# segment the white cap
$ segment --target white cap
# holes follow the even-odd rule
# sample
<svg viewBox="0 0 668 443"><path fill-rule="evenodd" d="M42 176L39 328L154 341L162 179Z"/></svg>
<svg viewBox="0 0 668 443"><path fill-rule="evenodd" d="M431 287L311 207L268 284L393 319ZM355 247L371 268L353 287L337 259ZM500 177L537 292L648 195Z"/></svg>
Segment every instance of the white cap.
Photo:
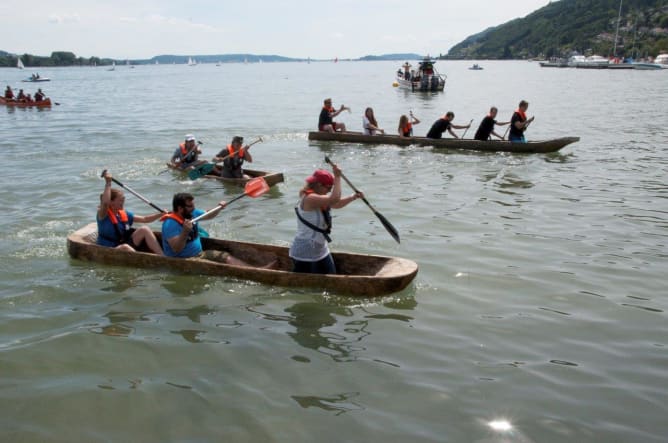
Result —
<svg viewBox="0 0 668 443"><path fill-rule="evenodd" d="M185 141L194 141L196 140L194 135L192 134L187 134L185 137Z"/></svg>

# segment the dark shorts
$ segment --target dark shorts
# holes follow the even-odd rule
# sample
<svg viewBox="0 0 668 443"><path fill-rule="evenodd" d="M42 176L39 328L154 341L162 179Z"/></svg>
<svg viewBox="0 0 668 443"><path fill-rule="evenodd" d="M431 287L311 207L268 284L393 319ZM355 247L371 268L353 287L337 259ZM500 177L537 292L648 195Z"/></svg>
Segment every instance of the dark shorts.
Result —
<svg viewBox="0 0 668 443"><path fill-rule="evenodd" d="M324 258L319 261L313 262L301 261L293 259L293 272L303 273L326 274L336 274L336 266L330 253L328 256Z"/></svg>

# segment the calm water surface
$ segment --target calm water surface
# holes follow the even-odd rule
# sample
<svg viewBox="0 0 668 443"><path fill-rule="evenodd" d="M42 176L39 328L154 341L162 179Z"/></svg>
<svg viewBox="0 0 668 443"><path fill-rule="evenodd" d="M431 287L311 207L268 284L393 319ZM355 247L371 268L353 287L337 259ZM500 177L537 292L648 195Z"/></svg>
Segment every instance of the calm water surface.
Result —
<svg viewBox="0 0 668 443"><path fill-rule="evenodd" d="M468 71L469 62L439 62L436 67L449 76L445 93L419 96L392 88L393 73L400 63L330 63L120 67L40 70L54 81L40 85L58 105L49 110L0 109L4 165L2 179L4 217L0 237L0 440L28 442L390 441L461 442L663 442L668 434L668 303L665 274L668 267L667 144L668 72L557 70L526 62L481 62L484 71ZM205 156L212 156L235 135L266 140L252 148L256 168L284 172L287 181L259 199L241 199L205 226L214 236L288 246L296 228L293 207L304 178L329 155L401 233L402 245L397 245L361 201L336 214L332 249L407 257L421 265L416 281L403 292L379 299L359 300L316 291L270 287L250 282L99 265L69 259L65 236L94 219L103 169L159 205L168 207L175 191L192 191L202 209L239 194L239 189L208 182L190 182L165 171L164 162L189 131L203 141ZM474 120L469 138L491 104L500 107L499 120L507 120L520 99L528 99L535 120L527 134L530 140L575 135L582 141L550 155L489 154L414 147L339 145L307 141L325 96L353 109L338 119L359 131L364 107L373 105L379 124L394 134L400 115L412 110L423 122L414 129L421 136L443 112L454 110L458 125ZM34 92L34 84L19 82L31 72L2 69L0 83ZM126 205L139 214L151 213L151 208L129 194Z"/></svg>

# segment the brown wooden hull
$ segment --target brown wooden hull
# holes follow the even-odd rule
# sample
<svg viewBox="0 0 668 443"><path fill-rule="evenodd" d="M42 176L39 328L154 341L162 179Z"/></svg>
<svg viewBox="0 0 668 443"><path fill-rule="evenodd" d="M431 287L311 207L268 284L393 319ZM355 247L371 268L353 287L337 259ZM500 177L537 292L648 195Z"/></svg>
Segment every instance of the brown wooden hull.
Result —
<svg viewBox="0 0 668 443"><path fill-rule="evenodd" d="M18 101L5 99L4 97L0 97L0 104L13 107L39 107L37 108L46 107L51 107L52 104L50 98L37 102L20 102Z"/></svg>
<svg viewBox="0 0 668 443"><path fill-rule="evenodd" d="M265 180L270 187L275 185L284 181L284 177L282 173L274 173L256 170L244 169L243 172L251 178L227 178L215 175L210 175L208 174L201 177L203 178L216 180L221 182L243 186L250 180L257 177L264 177Z"/></svg>
<svg viewBox="0 0 668 443"><path fill-rule="evenodd" d="M400 258L348 253L332 253L339 275L328 275L295 273L290 271L292 264L286 247L209 238L203 238L202 242L204 250L223 250L254 266L262 266L276 260L275 269L267 269L250 266L234 266L200 258L190 258L186 259L167 257L141 252L130 252L96 245L97 226L94 222L67 236L67 245L70 256L77 259L92 261L110 265L118 265L135 267L168 269L189 274L220 276L256 281L264 284L287 287L315 288L337 294L364 297L387 295L404 289L416 276L419 266L411 260ZM155 233L160 239L160 232Z"/></svg>
<svg viewBox="0 0 668 443"><path fill-rule="evenodd" d="M569 144L579 141L580 137L565 137L541 141L530 141L526 143L519 143L497 140L480 141L471 139L456 139L452 138L434 139L423 137L401 137L397 135L367 135L357 132L338 132L334 133L319 131L309 132L308 139L316 141L327 141L351 143L396 145L401 146L417 145L422 146L431 146L435 148L459 149L497 152L534 153L544 153L555 152Z"/></svg>

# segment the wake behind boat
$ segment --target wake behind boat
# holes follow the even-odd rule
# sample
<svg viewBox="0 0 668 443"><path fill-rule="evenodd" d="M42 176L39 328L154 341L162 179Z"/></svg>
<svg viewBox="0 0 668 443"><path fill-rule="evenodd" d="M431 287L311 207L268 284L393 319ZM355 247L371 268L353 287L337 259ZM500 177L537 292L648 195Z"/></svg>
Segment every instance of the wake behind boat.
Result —
<svg viewBox="0 0 668 443"><path fill-rule="evenodd" d="M471 139L458 139L450 138L434 139L423 137L401 137L397 135L365 135L359 132L342 132L332 133L321 131L309 132L308 139L315 141L325 141L349 143L358 143L379 145L383 144L388 145L408 146L412 145L425 146L431 146L435 148L464 149L482 151L528 153L542 153L555 152L569 144L579 141L580 137L568 137L539 141L530 141L526 143L520 143L497 140L482 141Z"/></svg>
<svg viewBox="0 0 668 443"><path fill-rule="evenodd" d="M332 253L339 274L308 274L291 272L292 262L288 255L287 247L210 238L201 238L203 250L216 250L228 252L252 266L238 266L221 263L200 258L176 258L141 252L129 252L96 244L97 230L97 223L92 223L69 235L67 239L68 252L72 258L107 264L134 267L167 269L188 274L220 276L254 281L274 286L315 288L343 295L370 297L390 294L404 289L416 276L419 266L411 260L393 257L338 252ZM256 267L275 260L277 264L275 269ZM155 232L156 236L160 242L161 232Z"/></svg>

